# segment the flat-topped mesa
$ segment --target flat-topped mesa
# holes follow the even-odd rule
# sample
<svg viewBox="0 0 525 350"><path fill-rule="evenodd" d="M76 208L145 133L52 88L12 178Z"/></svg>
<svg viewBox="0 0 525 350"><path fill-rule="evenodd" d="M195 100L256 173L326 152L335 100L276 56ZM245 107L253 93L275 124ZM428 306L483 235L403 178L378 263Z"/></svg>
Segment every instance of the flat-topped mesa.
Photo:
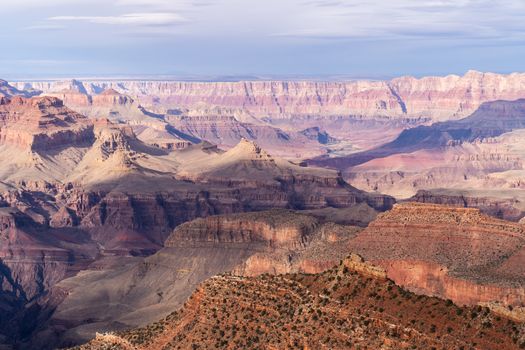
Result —
<svg viewBox="0 0 525 350"><path fill-rule="evenodd" d="M377 259L405 258L429 260L451 267L465 269L490 263L495 259L503 259L514 253L516 249L525 243L525 227L517 223L497 219L480 213L479 209L473 208L456 208L442 205L419 203L401 203L394 205L393 209L380 215L363 231L355 242ZM372 252L372 246L377 246ZM444 248L443 243L449 248ZM364 256L370 261L370 257Z"/></svg>
<svg viewBox="0 0 525 350"><path fill-rule="evenodd" d="M13 145L34 151L44 151L48 149L59 147L61 148L76 145L85 145L93 140L93 124L85 117L65 107L62 101L53 97L35 97L31 98L13 97L9 99L3 99L0 104L0 143Z"/></svg>
<svg viewBox="0 0 525 350"><path fill-rule="evenodd" d="M308 241L308 237L319 224L318 220L312 217L281 210L274 210L263 212L234 214L201 218L178 226L165 242L166 247L199 245L205 243L259 243L276 248L288 248L301 249Z"/></svg>
<svg viewBox="0 0 525 350"><path fill-rule="evenodd" d="M124 95L120 93L114 89L110 88L97 95L91 95L91 104L96 107L104 107L119 106L130 105L134 103L134 101L131 97Z"/></svg>
<svg viewBox="0 0 525 350"><path fill-rule="evenodd" d="M360 254L367 260L384 268L388 276L397 283L419 292L451 299L460 304L474 304L498 301L508 305L518 306L525 305L525 272L522 268L525 254L525 227L517 223L497 219L480 213L478 209L470 208L455 208L441 205L414 203L396 204L391 211L381 214L350 243L350 249Z"/></svg>
<svg viewBox="0 0 525 350"><path fill-rule="evenodd" d="M437 190L418 190L416 194L408 200L413 202L428 203L447 205L457 207L465 207L478 208L483 213L495 217L501 218L505 220L516 222L523 218L523 213L521 209L515 205L519 203L517 200L513 200L499 199L490 197L480 196L449 193L444 193Z"/></svg>
<svg viewBox="0 0 525 350"><path fill-rule="evenodd" d="M486 215L482 214L478 208L457 207L430 203L407 202L395 204L390 211L380 214L377 219L371 223L371 227L380 226L384 226L392 224L407 225L446 225L464 227L471 227L481 231L504 231L510 236L522 237L525 238L525 228L516 223L502 220Z"/></svg>

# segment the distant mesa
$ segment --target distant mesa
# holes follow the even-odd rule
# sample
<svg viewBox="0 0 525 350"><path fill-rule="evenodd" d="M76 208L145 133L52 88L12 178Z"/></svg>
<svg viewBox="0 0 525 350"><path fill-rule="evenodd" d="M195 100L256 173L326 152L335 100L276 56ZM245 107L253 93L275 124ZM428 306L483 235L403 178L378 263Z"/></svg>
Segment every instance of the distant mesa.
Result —
<svg viewBox="0 0 525 350"><path fill-rule="evenodd" d="M0 132L0 143L13 145L32 150L40 150L84 144L93 140L93 126L91 121L85 117L65 107L61 100L51 97L38 97L28 98L16 96L7 99L3 98L0 104L0 122L3 126Z"/></svg>

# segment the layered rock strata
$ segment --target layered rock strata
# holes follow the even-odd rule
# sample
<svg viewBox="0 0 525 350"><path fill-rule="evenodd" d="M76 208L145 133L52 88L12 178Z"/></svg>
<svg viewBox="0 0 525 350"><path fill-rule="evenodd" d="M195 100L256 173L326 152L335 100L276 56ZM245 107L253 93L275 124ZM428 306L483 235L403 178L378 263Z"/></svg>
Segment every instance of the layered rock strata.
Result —
<svg viewBox="0 0 525 350"><path fill-rule="evenodd" d="M77 276L60 282L56 287L66 295L44 329L60 337L55 339L44 331L35 337L64 346L71 342L85 341L93 337L95 330L112 330L141 325L148 321L153 321L166 314L168 310L178 308L200 282L216 274L234 270L238 274L253 276L265 273L284 273L296 271L316 273L331 267L347 254L346 244L360 229L356 227L324 223L312 217L290 211L273 210L261 212L224 215L198 219L178 226L166 240L165 247L155 254L131 265L119 268L115 271L91 269ZM102 311L105 319L98 318Z"/></svg>
<svg viewBox="0 0 525 350"><path fill-rule="evenodd" d="M455 208L430 204L412 203L396 204L391 211L380 215L350 243L350 248L386 270L387 276L399 284L417 292L452 300L458 304L501 303L511 308L523 306L525 302L525 276L520 266L525 242L525 228L520 224L496 219L480 213L478 209L468 208Z"/></svg>
<svg viewBox="0 0 525 350"><path fill-rule="evenodd" d="M498 100L513 100L525 97L523 85L525 75L516 73L507 75L469 71L463 76L451 75L444 77L425 77L418 79L411 77L402 77L387 81L358 81L336 82L293 81L190 82L162 81L106 81L30 82L12 83L19 89L33 88L48 93L69 89L81 89L93 95L109 89L138 98L141 103L150 104L157 103L180 107L193 107L198 106L232 108L242 109L258 117L285 118L313 115L349 115L373 117L410 118L429 117L435 121L460 118L468 115L478 108L483 102Z"/></svg>

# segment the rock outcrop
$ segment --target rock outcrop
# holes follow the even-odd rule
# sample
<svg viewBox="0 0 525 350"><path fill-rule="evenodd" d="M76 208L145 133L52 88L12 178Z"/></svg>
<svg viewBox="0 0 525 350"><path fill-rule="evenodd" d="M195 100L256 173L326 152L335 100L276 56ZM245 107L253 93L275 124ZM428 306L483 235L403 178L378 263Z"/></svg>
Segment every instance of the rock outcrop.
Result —
<svg viewBox="0 0 525 350"><path fill-rule="evenodd" d="M28 149L35 151L78 146L90 143L93 139L93 124L85 117L65 107L60 99L48 97L37 97L31 98L14 97L0 99L0 144L16 145L23 149Z"/></svg>
<svg viewBox="0 0 525 350"><path fill-rule="evenodd" d="M180 307L196 286L204 280L216 274L234 270L238 274L253 276L265 273L285 273L298 271L312 273L323 271L331 267L347 254L346 245L360 229L353 226L343 226L323 222L310 216L285 210L273 210L262 212L224 215L198 219L178 226L166 240L165 247L155 254L140 261L113 271L97 268L63 281L56 286L67 295L59 305L48 323L51 333L61 335L56 344L66 345L68 341L85 341L93 337L95 330L110 329L141 325L167 314L168 310ZM105 315L103 321L97 317L102 311ZM42 334L34 338L46 338ZM65 330L63 324L69 325Z"/></svg>
<svg viewBox="0 0 525 350"><path fill-rule="evenodd" d="M384 268L388 277L397 283L417 292L452 300L457 303L470 305L482 303L500 302L510 307L525 305L525 280L522 268L518 266L522 260L525 238L525 228L520 224L496 219L480 213L478 209L468 208L456 208L431 204L411 203L396 204L391 211L380 215L350 243L350 249L361 254L368 260Z"/></svg>
<svg viewBox="0 0 525 350"><path fill-rule="evenodd" d="M248 349L257 349L263 347L284 349L301 348L309 349L328 348L338 349L361 348L389 348L393 349L414 348L465 348L473 345L485 349L515 349L523 344L523 332L519 324L495 314L486 308L478 307L459 307L443 300L413 294L397 286L383 276L369 273L369 269L377 271L354 256L328 271L315 275L291 274L274 276L270 275L248 278L229 275L222 275L211 278L201 284L180 310L175 311L164 319L141 328L115 333L99 333L93 341L74 349L78 350L119 349L161 349L176 347L183 349L233 347Z"/></svg>

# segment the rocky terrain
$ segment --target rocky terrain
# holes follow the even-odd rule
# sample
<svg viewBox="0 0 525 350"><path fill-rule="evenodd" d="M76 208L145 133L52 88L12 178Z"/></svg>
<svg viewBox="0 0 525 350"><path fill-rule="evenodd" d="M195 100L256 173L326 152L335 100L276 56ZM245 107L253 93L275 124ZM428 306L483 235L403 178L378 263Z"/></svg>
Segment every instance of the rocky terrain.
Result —
<svg viewBox="0 0 525 350"><path fill-rule="evenodd" d="M500 99L513 100L525 97L522 74L501 75L471 71L463 76L427 77L419 79L404 77L386 81L360 81L338 82L291 81L191 82L157 81L78 81L16 82L11 84L18 89L58 97L64 100L66 105L87 115L100 117L108 115L119 120L132 120L138 132L147 129L142 139L148 143L161 136L166 147L183 147L184 143L204 140L226 147L232 147L243 137L257 142L274 153L292 159L311 158L328 153L335 156L375 147L395 138L404 129L436 121L455 120L468 116L484 103ZM329 144L304 134L304 129L323 128L336 142Z"/></svg>
<svg viewBox="0 0 525 350"><path fill-rule="evenodd" d="M140 326L178 308L200 282L219 273L230 271L236 276L256 276L268 274L321 273L351 252L357 252L380 269L369 267L364 272L392 280L398 285L418 294L433 296L451 300L450 304L486 307L499 315L522 323L525 319L525 297L522 252L525 241L525 229L521 224L497 219L480 213L478 209L416 203L395 204L394 209L381 214L364 229L355 226L334 224L313 212L308 215L276 210L265 212L221 215L199 219L178 226L165 242L164 248L152 256L116 271L90 270L61 282L56 286L66 295L44 330L53 329L54 334L64 332L64 325L71 327L59 338L63 345L74 344L80 340L92 337L95 331L102 332ZM101 309L105 310L105 319L95 318Z"/></svg>
<svg viewBox="0 0 525 350"><path fill-rule="evenodd" d="M81 146L92 141L93 129L93 123L83 116L65 107L61 101L55 98L46 97L42 98L28 99L21 97L0 98L0 120L1 124L0 143L7 146L16 146L22 149L29 148L33 151Z"/></svg>
<svg viewBox="0 0 525 350"><path fill-rule="evenodd" d="M201 348L286 349L298 348L315 349L319 348L346 349L354 348L395 349L423 348L464 349L470 348L487 349L518 349L523 343L523 330L521 325L481 307L458 307L448 301L414 294L399 287L385 277L384 271L366 263L357 255L351 255L335 267L318 274L303 274L267 275L251 278L223 275L214 277L201 284L180 310L174 312L162 320L141 328L118 333L102 333L89 343L74 349L197 349Z"/></svg>
<svg viewBox="0 0 525 350"><path fill-rule="evenodd" d="M42 325L32 344L33 347L46 347L37 339L44 339L46 344L53 343L65 346L92 339L96 331L108 331L140 326L155 321L180 307L202 281L217 274L232 271L239 275L253 276L265 273L278 273L301 272L316 273L329 268L347 254L346 244L362 229L355 226L333 224L314 217L289 211L273 210L262 212L213 216L196 220L178 226L167 239L162 249L155 254L143 259L134 259L116 268L107 262L96 264L75 276L64 280L57 284L55 290L64 297L58 302L56 310L49 320Z"/></svg>
<svg viewBox="0 0 525 350"><path fill-rule="evenodd" d="M389 212L382 214L350 242L349 249L358 253L371 262L385 268L388 277L398 284L417 292L452 300L456 303L469 305L482 304L508 308L507 312L514 310L516 319L525 319L521 308L525 305L524 275L521 267L525 237L524 228L521 224L496 219L480 213L478 209L468 208L458 208L432 204L404 203L397 205Z"/></svg>
<svg viewBox="0 0 525 350"><path fill-rule="evenodd" d="M1 325L0 333L6 343L23 344L33 341L32 334L39 331L65 296L65 289L55 288L60 281L77 274L82 278L88 269L114 273L125 270L132 263L161 249L165 240L179 224L196 218L219 214L280 208L315 210L326 208L341 209L364 205L373 211L388 209L394 202L392 198L380 195L369 195L348 185L336 171L300 166L269 154L254 143L244 140L227 152L206 142L179 149L167 149L147 144L138 138L132 126L105 119L88 118L66 107L57 97L2 97L0 105L0 182L1 186L0 201L5 223L2 236L2 300L6 322ZM229 252L217 248L215 265L227 258ZM77 325L61 317L61 327L66 330ZM39 339L50 347L55 336L47 334ZM235 260L239 264L249 257L242 249ZM196 283L212 275L206 272L197 277ZM106 98L120 100L116 93L107 93ZM105 309L99 309L92 319L96 320ZM215 272L224 272L231 266L227 264Z"/></svg>
<svg viewBox="0 0 525 350"><path fill-rule="evenodd" d="M517 221L525 215L523 203L525 199L521 190L521 184L524 178L523 169L523 125L525 119L523 99L515 101L501 101L486 103L470 116L461 120L436 123L429 126L421 126L404 131L393 141L371 150L356 153L348 156L312 160L311 164L330 166L341 170L345 179L360 189L385 193L403 199L415 196L418 201L427 200L438 203L450 201L451 197L464 197L471 198L458 205L476 206L490 213ZM433 196L417 196L418 191L425 191ZM498 206L503 208L494 210Z"/></svg>
<svg viewBox="0 0 525 350"><path fill-rule="evenodd" d="M344 348L515 348L522 345L521 322L525 321L523 260L525 204L523 167L525 112L523 74L500 75L470 72L463 76L400 78L389 81L317 82L234 82L87 81L0 83L0 343L13 348L42 349L77 345L99 334L89 347L112 348L211 347L256 347L263 342L271 347ZM283 312L284 299L297 297L290 312ZM368 265L355 255L330 269L352 251L374 264ZM224 329L205 323L222 315ZM267 318L264 324L248 309L253 306ZM307 308L315 306L317 319L302 316ZM246 321L245 328L237 328L235 318ZM391 195L410 202L397 204ZM416 296L407 290L430 297Z"/></svg>

